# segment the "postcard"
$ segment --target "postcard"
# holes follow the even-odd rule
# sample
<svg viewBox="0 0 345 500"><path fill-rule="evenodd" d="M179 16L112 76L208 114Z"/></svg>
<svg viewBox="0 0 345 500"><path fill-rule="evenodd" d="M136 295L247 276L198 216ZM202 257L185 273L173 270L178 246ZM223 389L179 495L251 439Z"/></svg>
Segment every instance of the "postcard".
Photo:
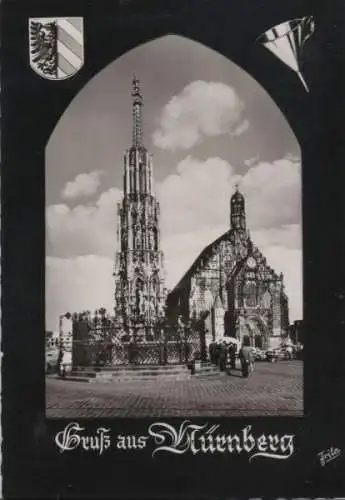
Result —
<svg viewBox="0 0 345 500"><path fill-rule="evenodd" d="M310 1L275 2L134 0L105 2L85 1L2 0L1 134L2 180L2 379L3 489L5 498L242 498L339 497L345 493L343 477L345 447L344 364L344 157L344 7L338 0L322 7Z"/></svg>

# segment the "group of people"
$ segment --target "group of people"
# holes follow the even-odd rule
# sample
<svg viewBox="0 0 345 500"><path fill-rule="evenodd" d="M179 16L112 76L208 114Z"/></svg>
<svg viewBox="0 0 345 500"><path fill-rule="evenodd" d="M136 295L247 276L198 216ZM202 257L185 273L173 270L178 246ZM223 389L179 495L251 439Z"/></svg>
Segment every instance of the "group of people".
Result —
<svg viewBox="0 0 345 500"><path fill-rule="evenodd" d="M230 370L236 370L236 362L238 347L237 343L233 342L229 343L224 342L211 342L209 345L209 356L211 363L218 366L221 372L226 370L228 358L230 362ZM238 357L240 361L242 376L244 377L248 377L254 372L254 354L250 346L250 344L244 341L238 353Z"/></svg>

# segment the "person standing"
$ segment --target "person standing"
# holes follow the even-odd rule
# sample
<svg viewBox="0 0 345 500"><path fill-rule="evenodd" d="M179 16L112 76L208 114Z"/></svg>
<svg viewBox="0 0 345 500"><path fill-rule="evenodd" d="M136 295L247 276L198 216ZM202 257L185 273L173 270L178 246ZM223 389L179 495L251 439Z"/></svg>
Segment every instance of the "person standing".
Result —
<svg viewBox="0 0 345 500"><path fill-rule="evenodd" d="M221 350L221 346L219 342L217 342L215 346L215 352L214 350L215 358L215 363L220 369L220 364Z"/></svg>
<svg viewBox="0 0 345 500"><path fill-rule="evenodd" d="M209 356L211 364L216 364L215 361L215 343L212 341L209 345Z"/></svg>
<svg viewBox="0 0 345 500"><path fill-rule="evenodd" d="M250 362L249 367L250 371L250 375L254 372L255 360L255 354L251 348L250 349L250 353L249 360Z"/></svg>
<svg viewBox="0 0 345 500"><path fill-rule="evenodd" d="M236 354L237 348L236 344L232 343L231 343L229 347L230 365L231 369L234 370L236 369Z"/></svg>
<svg viewBox="0 0 345 500"><path fill-rule="evenodd" d="M62 368L63 352L61 348L59 351L57 362L57 367L58 375L62 377L62 372L63 372Z"/></svg>
<svg viewBox="0 0 345 500"><path fill-rule="evenodd" d="M220 348L220 359L219 361L220 371L225 371L226 369L226 368L227 350L225 345L221 345Z"/></svg>
<svg viewBox="0 0 345 500"><path fill-rule="evenodd" d="M244 340L239 355L241 363L241 368L243 378L244 377L249 377L253 371L253 353L248 341Z"/></svg>

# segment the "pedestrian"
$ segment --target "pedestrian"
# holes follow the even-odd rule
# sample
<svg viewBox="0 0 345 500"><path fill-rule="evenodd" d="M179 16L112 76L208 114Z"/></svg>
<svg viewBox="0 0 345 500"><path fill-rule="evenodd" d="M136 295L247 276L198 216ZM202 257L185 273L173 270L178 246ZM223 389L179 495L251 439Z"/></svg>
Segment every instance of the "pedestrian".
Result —
<svg viewBox="0 0 345 500"><path fill-rule="evenodd" d="M57 368L58 374L61 378L62 375L62 365L63 355L63 351L60 349L58 356L57 364Z"/></svg>
<svg viewBox="0 0 345 500"><path fill-rule="evenodd" d="M221 345L220 348L219 359L219 363L220 371L225 371L226 369L227 350L225 345Z"/></svg>
<svg viewBox="0 0 345 500"><path fill-rule="evenodd" d="M233 370L237 369L236 368L236 354L237 348L236 344L232 343L231 343L229 348L230 364L230 368Z"/></svg>
<svg viewBox="0 0 345 500"><path fill-rule="evenodd" d="M95 361L95 366L98 367L101 365L101 353L99 350L96 352Z"/></svg>
<svg viewBox="0 0 345 500"><path fill-rule="evenodd" d="M288 346L286 350L287 352L287 356L290 361L293 357L293 350L291 346Z"/></svg>
<svg viewBox="0 0 345 500"><path fill-rule="evenodd" d="M211 364L215 364L215 343L212 341L209 345L209 356Z"/></svg>
<svg viewBox="0 0 345 500"><path fill-rule="evenodd" d="M241 362L241 366L242 376L244 377L248 377L252 374L254 367L254 363L252 350L249 344L249 341L245 339L243 342L242 346L239 353L239 357Z"/></svg>
<svg viewBox="0 0 345 500"><path fill-rule="evenodd" d="M217 342L215 346L214 353L215 359L215 363L220 369L220 360L221 346L219 342Z"/></svg>
<svg viewBox="0 0 345 500"><path fill-rule="evenodd" d="M250 354L250 366L249 364L250 370L250 375L254 372L255 362L255 355L253 351L251 349Z"/></svg>

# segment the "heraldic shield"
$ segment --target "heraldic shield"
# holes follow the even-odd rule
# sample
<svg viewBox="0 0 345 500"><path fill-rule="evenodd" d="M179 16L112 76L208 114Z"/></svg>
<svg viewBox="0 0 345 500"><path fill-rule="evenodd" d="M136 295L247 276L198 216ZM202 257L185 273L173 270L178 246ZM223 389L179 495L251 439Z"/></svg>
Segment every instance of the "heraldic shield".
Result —
<svg viewBox="0 0 345 500"><path fill-rule="evenodd" d="M72 77L80 70L84 63L84 41L83 18L79 17L71 17L67 18L29 18L29 41L30 63L31 68L39 75L44 78L52 80L61 80Z"/></svg>

